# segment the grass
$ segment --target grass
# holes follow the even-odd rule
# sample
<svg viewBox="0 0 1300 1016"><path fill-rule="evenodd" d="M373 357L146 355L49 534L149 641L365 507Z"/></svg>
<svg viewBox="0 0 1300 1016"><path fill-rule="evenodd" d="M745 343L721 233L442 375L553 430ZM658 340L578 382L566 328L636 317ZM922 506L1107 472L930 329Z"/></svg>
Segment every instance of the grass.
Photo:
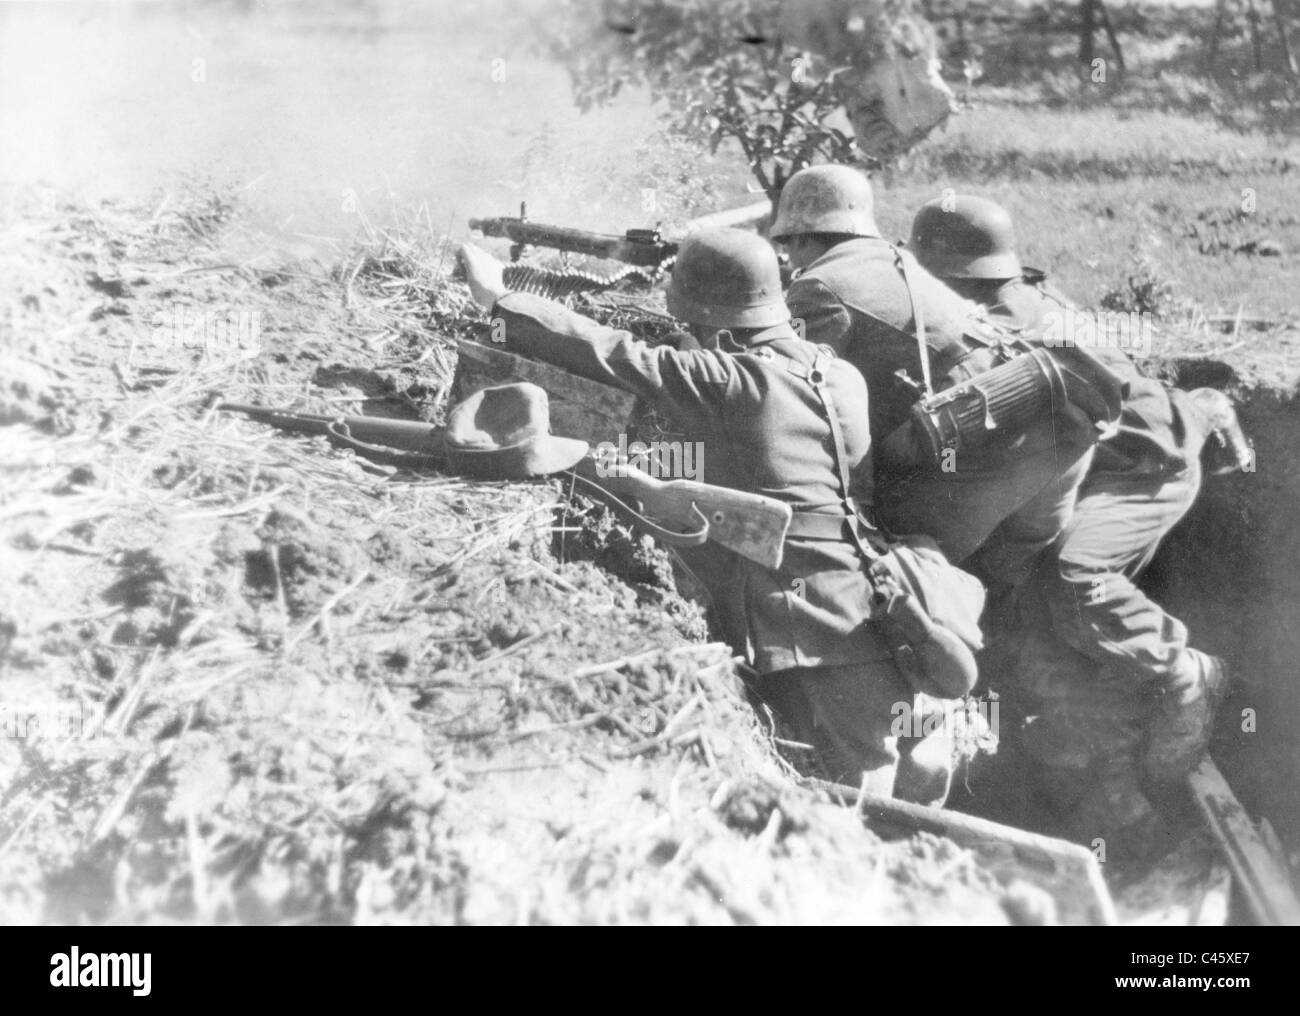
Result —
<svg viewBox="0 0 1300 1016"><path fill-rule="evenodd" d="M1076 39L1065 13L1036 7L1011 15L1003 5L971 5L969 38L984 47L985 79L971 92L971 105L885 177L878 204L888 234L906 237L915 207L948 189L993 197L1011 210L1025 262L1048 271L1068 294L1093 306L1143 263L1175 288L1181 320L1238 314L1294 321L1293 280L1300 251L1300 147L1290 126L1300 101L1283 83L1277 96L1268 95L1264 84L1284 82L1275 48L1266 52L1268 74L1252 77L1243 24L1231 18L1214 75L1206 75L1202 60L1214 9L1159 5L1125 6L1114 12L1129 72L1099 85L1076 69ZM1265 240L1278 245L1281 257L1254 253ZM1099 32L1098 55L1110 56Z"/></svg>

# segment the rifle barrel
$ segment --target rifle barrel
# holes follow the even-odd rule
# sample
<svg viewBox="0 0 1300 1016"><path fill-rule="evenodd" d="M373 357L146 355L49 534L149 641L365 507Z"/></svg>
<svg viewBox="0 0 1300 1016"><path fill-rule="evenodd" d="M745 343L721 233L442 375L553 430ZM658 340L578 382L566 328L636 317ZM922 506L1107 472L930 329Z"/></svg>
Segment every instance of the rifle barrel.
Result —
<svg viewBox="0 0 1300 1016"><path fill-rule="evenodd" d="M217 409L240 413L254 420L291 432L337 436L341 427L353 441L398 452L406 452L438 457L443 455L443 429L427 423L357 415L336 415L301 413L267 407L233 403L221 403Z"/></svg>

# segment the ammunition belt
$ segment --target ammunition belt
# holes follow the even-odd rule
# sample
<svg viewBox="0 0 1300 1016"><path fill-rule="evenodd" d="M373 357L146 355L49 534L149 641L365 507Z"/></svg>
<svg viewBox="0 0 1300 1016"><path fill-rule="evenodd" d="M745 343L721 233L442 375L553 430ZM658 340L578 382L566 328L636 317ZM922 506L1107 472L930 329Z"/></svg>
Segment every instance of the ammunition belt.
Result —
<svg viewBox="0 0 1300 1016"><path fill-rule="evenodd" d="M627 283L633 283L645 286L653 285L671 265L674 259L669 259L652 272L631 265L606 275L577 269L553 270L530 265L514 264L506 265L503 270L503 281L512 291L528 293L550 299L559 299L580 293L606 291Z"/></svg>

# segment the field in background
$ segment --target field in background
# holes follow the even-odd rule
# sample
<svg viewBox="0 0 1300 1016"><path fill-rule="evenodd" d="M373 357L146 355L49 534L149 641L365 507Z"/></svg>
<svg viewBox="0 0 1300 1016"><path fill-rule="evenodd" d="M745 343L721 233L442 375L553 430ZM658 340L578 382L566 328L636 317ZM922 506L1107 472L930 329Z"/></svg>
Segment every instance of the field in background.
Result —
<svg viewBox="0 0 1300 1016"><path fill-rule="evenodd" d="M917 167L905 178L899 173L880 191L881 224L893 234L906 237L913 209L947 189L988 196L1006 205L1015 219L1024 262L1047 270L1065 291L1091 306L1125 282L1145 258L1146 270L1174 287L1175 305L1163 309L1188 311L1196 303L1207 315L1244 313L1294 321L1297 313L1294 294L1300 254L1300 144L1235 133L1175 114L1136 113L1122 119L1101 110L1050 112L984 106L964 114L916 156ZM1241 211L1246 199L1254 200L1254 212ZM1273 243L1279 254L1264 254Z"/></svg>
<svg viewBox="0 0 1300 1016"><path fill-rule="evenodd" d="M556 9L545 0L522 4L408 4L389 1L320 8L301 4L4 5L0 17L0 184L46 185L65 193L150 200L193 179L233 192L269 240L244 258L315 255L364 233L367 226L420 217L431 234L464 237L470 216L511 214L526 200L533 218L613 231L661 222L671 229L693 214L746 201L747 172L732 152L712 160L661 132L646 96L626 95L614 107L583 116L571 107L565 70L542 58L537 28ZM971 91L971 104L880 183L880 218L890 235L905 237L915 207L949 188L991 195L1013 209L1028 262L1053 272L1065 289L1089 304L1120 287L1140 262L1208 314L1285 315L1300 239L1300 142L1266 127L1233 75L1245 60L1239 43L1225 42L1220 92L1191 71L1195 26L1185 21L1208 13L1162 4L1140 29L1171 34L1168 40L1124 34L1130 71L1123 90L1080 80L1067 24L999 43L995 26L985 26L987 82ZM1248 189L1256 210L1240 213Z"/></svg>

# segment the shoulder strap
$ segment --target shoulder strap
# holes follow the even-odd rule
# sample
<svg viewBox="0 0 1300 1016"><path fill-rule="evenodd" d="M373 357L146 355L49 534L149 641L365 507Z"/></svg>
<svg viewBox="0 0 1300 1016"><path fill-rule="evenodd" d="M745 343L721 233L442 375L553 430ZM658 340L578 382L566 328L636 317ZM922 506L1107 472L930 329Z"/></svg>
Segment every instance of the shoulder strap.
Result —
<svg viewBox="0 0 1300 1016"><path fill-rule="evenodd" d="M824 346L819 346L813 364L806 372L791 367L792 372L808 381L817 396L828 424L832 440L832 450L841 508L844 513L851 540L862 558L870 563L876 561L881 555L864 533L864 520L857 503L850 493L851 485L848 463L848 455L842 428L825 373L835 358L833 351Z"/></svg>
<svg viewBox="0 0 1300 1016"><path fill-rule="evenodd" d="M894 248L896 263L902 275L907 290L916 332L916 337L925 393L926 397L932 397L934 393L923 311L915 296L914 274L908 265L908 261L900 249Z"/></svg>
<svg viewBox="0 0 1300 1016"><path fill-rule="evenodd" d="M856 515L856 506L850 495L851 480L848 474L847 451L840 422L830 393L825 371L834 358L820 347L807 379L817 395L828 422L832 441L841 505L847 514Z"/></svg>
<svg viewBox="0 0 1300 1016"><path fill-rule="evenodd" d="M931 353L935 358L943 375L950 377L960 368L965 376L972 376L988 368L988 364L972 369L966 364L973 355L981 350L997 350L1002 344L1002 333L981 315L969 315L962 323L962 341L946 341L932 346L927 330L922 303L917 300L916 270L901 249L894 247L896 265L904 281L912 311L924 387L925 397L932 397L934 393Z"/></svg>

